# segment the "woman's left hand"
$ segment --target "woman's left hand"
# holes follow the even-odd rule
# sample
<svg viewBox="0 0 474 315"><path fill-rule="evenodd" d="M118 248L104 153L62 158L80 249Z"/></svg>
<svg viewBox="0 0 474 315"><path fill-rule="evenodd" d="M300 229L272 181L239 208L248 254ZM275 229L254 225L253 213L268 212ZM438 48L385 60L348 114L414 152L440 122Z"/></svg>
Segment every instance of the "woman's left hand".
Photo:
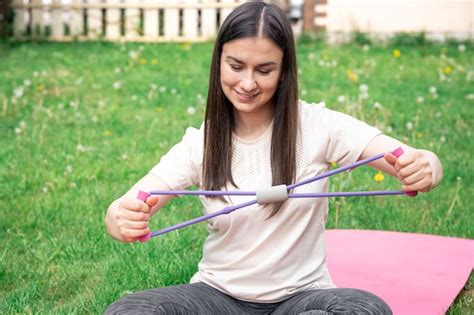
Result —
<svg viewBox="0 0 474 315"><path fill-rule="evenodd" d="M403 185L402 189L406 191L415 191L428 192L433 186L433 170L428 157L425 155L423 150L409 150L398 158L394 155L390 153L386 153L384 157L387 162L394 167L397 177L399 178Z"/></svg>

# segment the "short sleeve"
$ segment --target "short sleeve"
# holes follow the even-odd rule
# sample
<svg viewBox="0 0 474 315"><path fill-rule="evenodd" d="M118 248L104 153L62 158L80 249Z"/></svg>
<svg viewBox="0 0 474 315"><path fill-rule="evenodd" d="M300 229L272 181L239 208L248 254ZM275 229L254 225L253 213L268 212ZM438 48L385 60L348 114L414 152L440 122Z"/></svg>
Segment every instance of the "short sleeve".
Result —
<svg viewBox="0 0 474 315"><path fill-rule="evenodd" d="M160 159L159 163L152 168L149 173L159 178L173 190L183 190L190 186L200 184L202 165L203 143L203 124L200 129L198 129L191 127L187 128L186 132L181 141L175 145Z"/></svg>
<svg viewBox="0 0 474 315"><path fill-rule="evenodd" d="M357 160L371 140L382 132L378 129L371 126L366 123L346 114L325 108L324 113L325 124L329 132L328 142L326 154L326 158L328 162L336 162L343 165L357 161Z"/></svg>
<svg viewBox="0 0 474 315"><path fill-rule="evenodd" d="M316 104L310 104L300 101L300 119L302 123L303 139L309 136L309 140L303 141L305 146L309 145L312 148L303 148L303 150L310 150L318 159L324 159L326 163L336 162L341 165L345 165L356 161L372 139L382 132L366 123L348 115L327 108L324 102Z"/></svg>

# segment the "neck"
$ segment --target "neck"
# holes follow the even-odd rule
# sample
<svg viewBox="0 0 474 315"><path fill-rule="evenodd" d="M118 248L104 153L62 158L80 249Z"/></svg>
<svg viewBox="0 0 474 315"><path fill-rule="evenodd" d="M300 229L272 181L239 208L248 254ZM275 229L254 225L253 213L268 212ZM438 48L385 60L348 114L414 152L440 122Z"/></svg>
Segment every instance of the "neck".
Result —
<svg viewBox="0 0 474 315"><path fill-rule="evenodd" d="M235 123L235 128L234 133L240 138L246 140L251 140L256 139L262 135L266 130L270 124L273 118L273 112L272 107L269 107L270 110L263 110L258 113L245 113L234 111Z"/></svg>

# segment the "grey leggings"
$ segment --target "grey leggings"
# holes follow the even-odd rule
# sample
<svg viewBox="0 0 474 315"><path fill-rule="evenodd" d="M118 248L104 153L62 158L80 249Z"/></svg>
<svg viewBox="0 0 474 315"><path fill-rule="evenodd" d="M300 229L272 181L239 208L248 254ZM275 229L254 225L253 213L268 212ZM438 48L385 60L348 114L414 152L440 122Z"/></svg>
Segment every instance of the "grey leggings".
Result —
<svg viewBox="0 0 474 315"><path fill-rule="evenodd" d="M378 297L368 292L360 290L339 288L335 289L321 289L303 292L277 303L257 303L240 301L213 288L203 283L194 283L147 290L125 296L115 302L108 307L104 314L166 314L170 315L179 314L220 314L303 314L307 315L314 314L392 314L388 305Z"/></svg>

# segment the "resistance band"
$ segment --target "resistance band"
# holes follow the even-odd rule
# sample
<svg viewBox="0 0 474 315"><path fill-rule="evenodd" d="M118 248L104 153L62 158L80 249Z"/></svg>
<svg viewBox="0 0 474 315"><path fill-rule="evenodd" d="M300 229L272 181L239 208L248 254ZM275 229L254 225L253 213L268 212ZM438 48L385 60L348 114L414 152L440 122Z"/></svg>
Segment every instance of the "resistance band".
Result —
<svg viewBox="0 0 474 315"><path fill-rule="evenodd" d="M226 207L221 210L199 217L159 230L154 231L146 235L139 238L139 241L146 242L152 237L160 235L182 228L222 215L256 204L264 204L272 202L278 202L287 200L289 198L310 198L333 197L367 196L386 195L400 195L417 196L417 191L405 191L401 190L389 191L367 191L345 192L309 193L288 193L288 191L300 186L343 172L371 162L380 159L384 157L384 152L374 156L318 175L288 186L284 185L273 186L268 188L259 189L255 191L221 191L199 190L190 191L186 190L152 191L149 192L139 191L137 198L145 202L150 195L195 195L218 196L230 195L243 196L256 196L256 199L239 204ZM401 147L392 152L398 159L404 152Z"/></svg>

